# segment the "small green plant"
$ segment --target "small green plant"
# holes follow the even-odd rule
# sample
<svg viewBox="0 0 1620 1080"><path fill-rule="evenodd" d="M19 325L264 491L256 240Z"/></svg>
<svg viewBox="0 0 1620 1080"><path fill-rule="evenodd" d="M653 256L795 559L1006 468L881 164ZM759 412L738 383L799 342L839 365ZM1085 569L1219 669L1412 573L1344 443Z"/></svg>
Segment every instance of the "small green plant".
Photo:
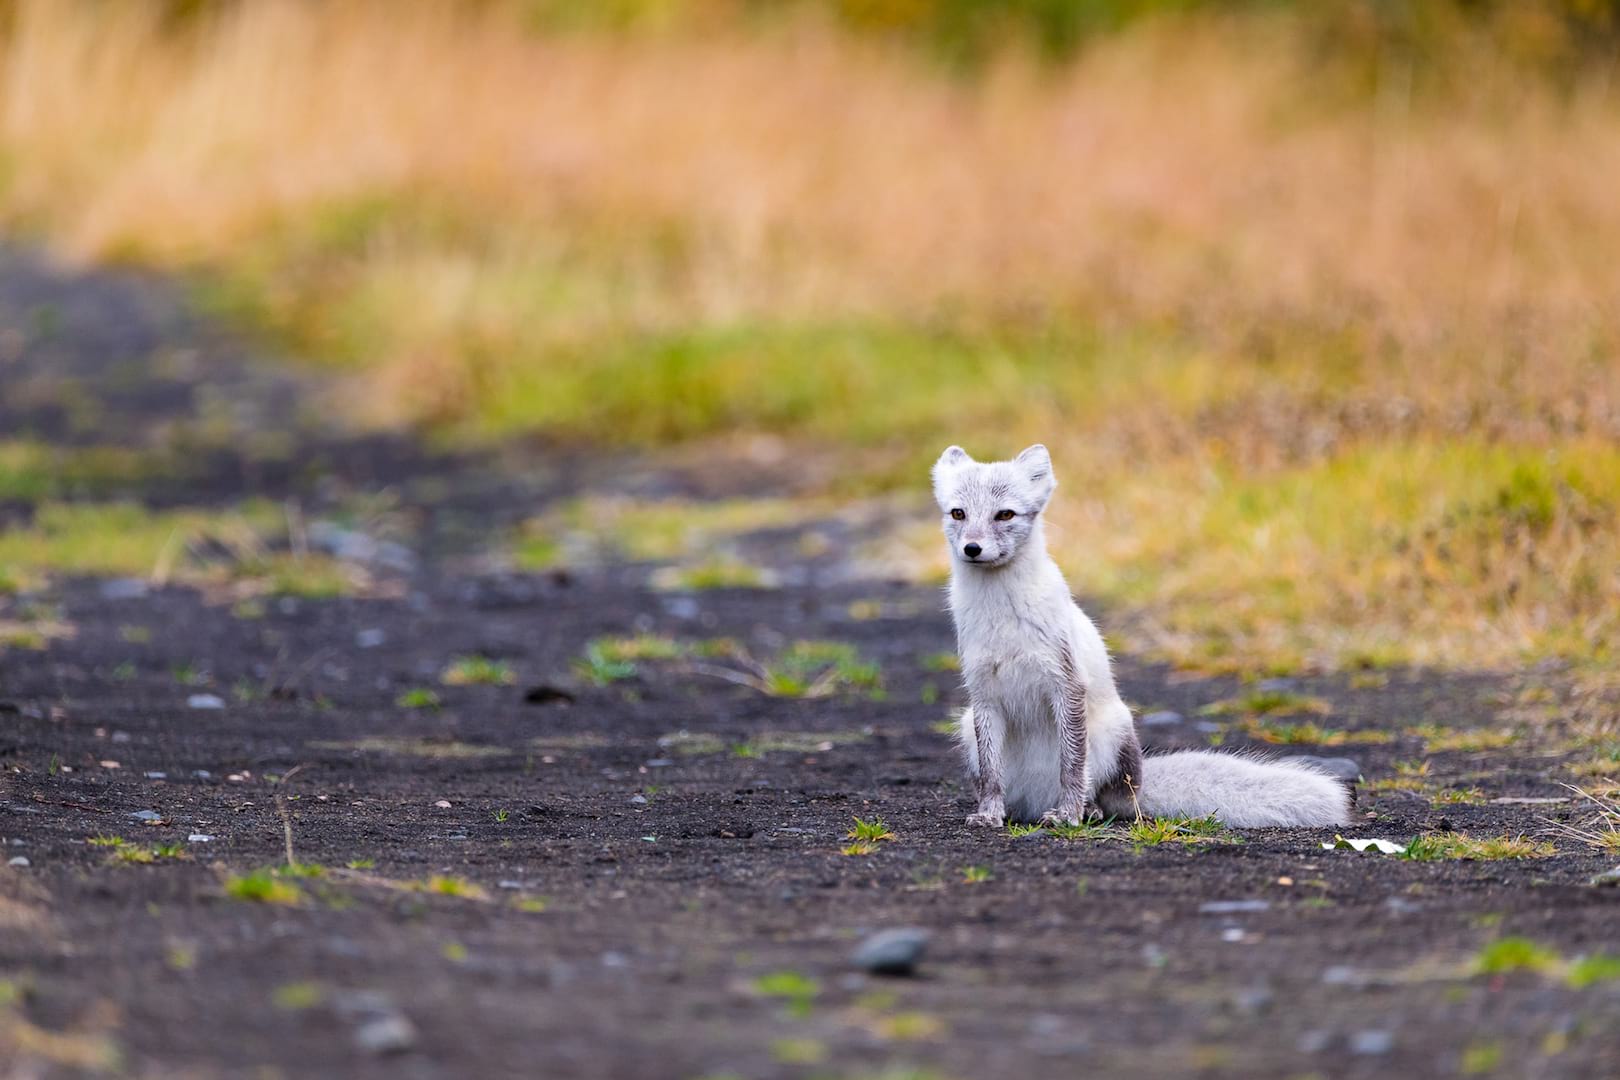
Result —
<svg viewBox="0 0 1620 1080"><path fill-rule="evenodd" d="M1244 695L1207 704L1198 711L1203 715L1216 716L1234 715L1252 717L1265 717L1307 714L1326 715L1332 710L1330 704L1321 698L1278 690L1257 690Z"/></svg>
<svg viewBox="0 0 1620 1080"><path fill-rule="evenodd" d="M1451 729L1432 724L1407 727L1406 734L1413 737L1422 738L1425 742L1425 753L1431 754L1450 751L1465 752L1475 752L1505 748L1514 744L1519 737L1512 731L1473 729Z"/></svg>
<svg viewBox="0 0 1620 1080"><path fill-rule="evenodd" d="M962 868L962 882L966 884L978 884L992 880L993 874L990 868L983 866L973 865Z"/></svg>
<svg viewBox="0 0 1620 1080"><path fill-rule="evenodd" d="M960 671L960 661L957 653L946 651L926 655L920 658L920 666L926 671L940 673Z"/></svg>
<svg viewBox="0 0 1620 1080"><path fill-rule="evenodd" d="M1577 959L1566 969L1565 978L1568 985L1575 989L1581 989L1594 983L1620 980L1620 956L1598 954Z"/></svg>
<svg viewBox="0 0 1620 1080"><path fill-rule="evenodd" d="M398 707L410 709L435 709L441 706L440 696L434 691L426 688L412 688L403 692L396 698L395 702Z"/></svg>
<svg viewBox="0 0 1620 1080"><path fill-rule="evenodd" d="M1502 1043L1495 1041L1476 1041L1468 1045L1463 1051L1459 1061L1459 1070L1463 1076L1475 1076L1494 1072L1500 1065L1503 1055Z"/></svg>
<svg viewBox="0 0 1620 1080"><path fill-rule="evenodd" d="M509 663L480 656L464 656L455 658L441 673L440 680L444 685L453 686L478 685L509 685L515 682L516 676Z"/></svg>
<svg viewBox="0 0 1620 1080"><path fill-rule="evenodd" d="M791 1015L803 1017L809 1014L814 1000L821 990L817 980L795 971L783 970L759 976L754 983L754 990L762 996L786 1000Z"/></svg>
<svg viewBox="0 0 1620 1080"><path fill-rule="evenodd" d="M627 658L611 654L598 642L592 642L580 658L575 659L573 666L577 674L586 681L598 687L633 677L637 671L636 664Z"/></svg>
<svg viewBox="0 0 1620 1080"><path fill-rule="evenodd" d="M483 900L489 899L489 894L482 886L458 877L447 875L433 875L417 887L423 891L466 899Z"/></svg>
<svg viewBox="0 0 1620 1080"><path fill-rule="evenodd" d="M349 860L345 863L345 867L350 870L360 871L373 869L375 866L375 860L368 858L358 858Z"/></svg>
<svg viewBox="0 0 1620 1080"><path fill-rule="evenodd" d="M1437 805L1472 804L1479 804L1485 802L1486 796L1479 788L1444 788L1435 794L1432 801Z"/></svg>
<svg viewBox="0 0 1620 1080"><path fill-rule="evenodd" d="M866 841L855 841L841 848L841 854L845 856L865 856L875 853L877 849L877 844Z"/></svg>
<svg viewBox="0 0 1620 1080"><path fill-rule="evenodd" d="M270 870L259 870L248 874L232 876L225 881L224 888L227 895L240 900L269 904L296 905L302 901L304 892L296 885L281 879Z"/></svg>
<svg viewBox="0 0 1620 1080"><path fill-rule="evenodd" d="M1521 971L1548 972L1560 968L1561 960L1557 952L1522 937L1508 937L1494 941L1481 950L1474 963L1474 970L1484 974L1497 974Z"/></svg>
<svg viewBox="0 0 1620 1080"><path fill-rule="evenodd" d="M117 848L124 846L127 842L124 838L114 835L99 835L87 839L85 843L91 846Z"/></svg>
<svg viewBox="0 0 1620 1080"><path fill-rule="evenodd" d="M510 813L508 810L504 809L498 809L493 812L493 818L496 823L504 823L509 819Z"/></svg>
<svg viewBox="0 0 1620 1080"><path fill-rule="evenodd" d="M869 821L856 817L852 829L846 834L847 838L862 842L875 844L881 841L892 841L897 838L888 825L880 818L875 818Z"/></svg>
<svg viewBox="0 0 1620 1080"><path fill-rule="evenodd" d="M1183 843L1190 844L1221 841L1230 842L1234 839L1212 815L1198 818L1175 818L1159 817L1135 821L1127 827L1126 837L1135 847L1139 848L1167 843Z"/></svg>
<svg viewBox="0 0 1620 1080"><path fill-rule="evenodd" d="M1403 858L1415 861L1461 860L1487 861L1543 857L1556 854L1553 843L1530 840L1522 836L1503 836L1488 838L1475 838L1458 832L1440 832L1420 835L1409 844Z"/></svg>
<svg viewBox="0 0 1620 1080"><path fill-rule="evenodd" d="M663 661L682 658L686 652L679 643L666 636L647 634L625 637L608 637L595 639L587 645L587 652L594 651L597 655L610 662Z"/></svg>
<svg viewBox="0 0 1620 1080"><path fill-rule="evenodd" d="M1374 730L1352 732L1323 727L1312 722L1296 723L1279 723L1250 717L1239 725L1244 734L1255 740L1276 744L1300 744L1320 746L1335 746L1351 744L1381 744L1393 741L1393 733Z"/></svg>
<svg viewBox="0 0 1620 1080"><path fill-rule="evenodd" d="M272 992L272 1002L275 1007L284 1011L301 1011L316 1007L325 999L325 991L319 983L305 981L282 984Z"/></svg>

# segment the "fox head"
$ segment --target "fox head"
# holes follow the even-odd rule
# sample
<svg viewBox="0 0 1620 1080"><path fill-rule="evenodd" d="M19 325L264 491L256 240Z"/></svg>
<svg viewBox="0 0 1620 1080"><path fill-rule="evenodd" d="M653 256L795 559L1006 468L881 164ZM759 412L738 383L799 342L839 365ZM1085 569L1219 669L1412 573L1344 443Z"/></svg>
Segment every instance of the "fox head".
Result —
<svg viewBox="0 0 1620 1080"><path fill-rule="evenodd" d="M1016 558L1032 535L1038 534L1039 517L1056 487L1050 455L1043 445L1035 444L1010 461L978 463L957 445L946 449L933 468L933 489L941 511L944 533L954 558L971 566L991 568L1006 565Z"/></svg>

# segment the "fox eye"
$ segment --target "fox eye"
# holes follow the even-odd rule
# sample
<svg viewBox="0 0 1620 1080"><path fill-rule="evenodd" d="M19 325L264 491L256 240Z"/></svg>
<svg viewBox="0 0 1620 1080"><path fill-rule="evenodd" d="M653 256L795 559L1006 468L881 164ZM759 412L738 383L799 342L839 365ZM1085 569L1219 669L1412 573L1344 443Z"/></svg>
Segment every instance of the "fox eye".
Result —
<svg viewBox="0 0 1620 1080"><path fill-rule="evenodd" d="M1004 509L995 514L995 520L1000 521L1006 521L1010 520L1015 516L1015 512L1010 509Z"/></svg>
<svg viewBox="0 0 1620 1080"><path fill-rule="evenodd" d="M956 508L950 511L950 515L953 519L958 521L965 520L966 515L964 509Z"/></svg>

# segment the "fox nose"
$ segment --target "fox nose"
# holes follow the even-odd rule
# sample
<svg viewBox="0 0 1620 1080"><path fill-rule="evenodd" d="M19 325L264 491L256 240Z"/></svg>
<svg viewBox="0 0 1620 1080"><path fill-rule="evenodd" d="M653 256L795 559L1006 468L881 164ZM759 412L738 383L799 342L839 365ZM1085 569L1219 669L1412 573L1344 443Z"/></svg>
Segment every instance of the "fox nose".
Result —
<svg viewBox="0 0 1620 1080"><path fill-rule="evenodd" d="M981 553L982 549L980 545L976 543L969 543L964 545L963 552L970 558L977 558Z"/></svg>

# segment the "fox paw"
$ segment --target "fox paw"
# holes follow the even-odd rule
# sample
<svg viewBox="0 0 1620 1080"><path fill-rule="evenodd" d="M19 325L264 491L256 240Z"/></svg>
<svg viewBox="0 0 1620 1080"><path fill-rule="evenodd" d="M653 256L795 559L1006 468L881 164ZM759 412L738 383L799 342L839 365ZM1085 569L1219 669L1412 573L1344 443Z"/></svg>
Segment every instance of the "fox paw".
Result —
<svg viewBox="0 0 1620 1080"><path fill-rule="evenodd" d="M1003 827L1005 820L1004 811L982 811L971 814L966 818L966 825L971 826L978 826L996 829Z"/></svg>
<svg viewBox="0 0 1620 1080"><path fill-rule="evenodd" d="M1055 808L1042 815L1041 825L1060 825L1075 826L1080 824L1080 820L1083 815L1076 809Z"/></svg>

